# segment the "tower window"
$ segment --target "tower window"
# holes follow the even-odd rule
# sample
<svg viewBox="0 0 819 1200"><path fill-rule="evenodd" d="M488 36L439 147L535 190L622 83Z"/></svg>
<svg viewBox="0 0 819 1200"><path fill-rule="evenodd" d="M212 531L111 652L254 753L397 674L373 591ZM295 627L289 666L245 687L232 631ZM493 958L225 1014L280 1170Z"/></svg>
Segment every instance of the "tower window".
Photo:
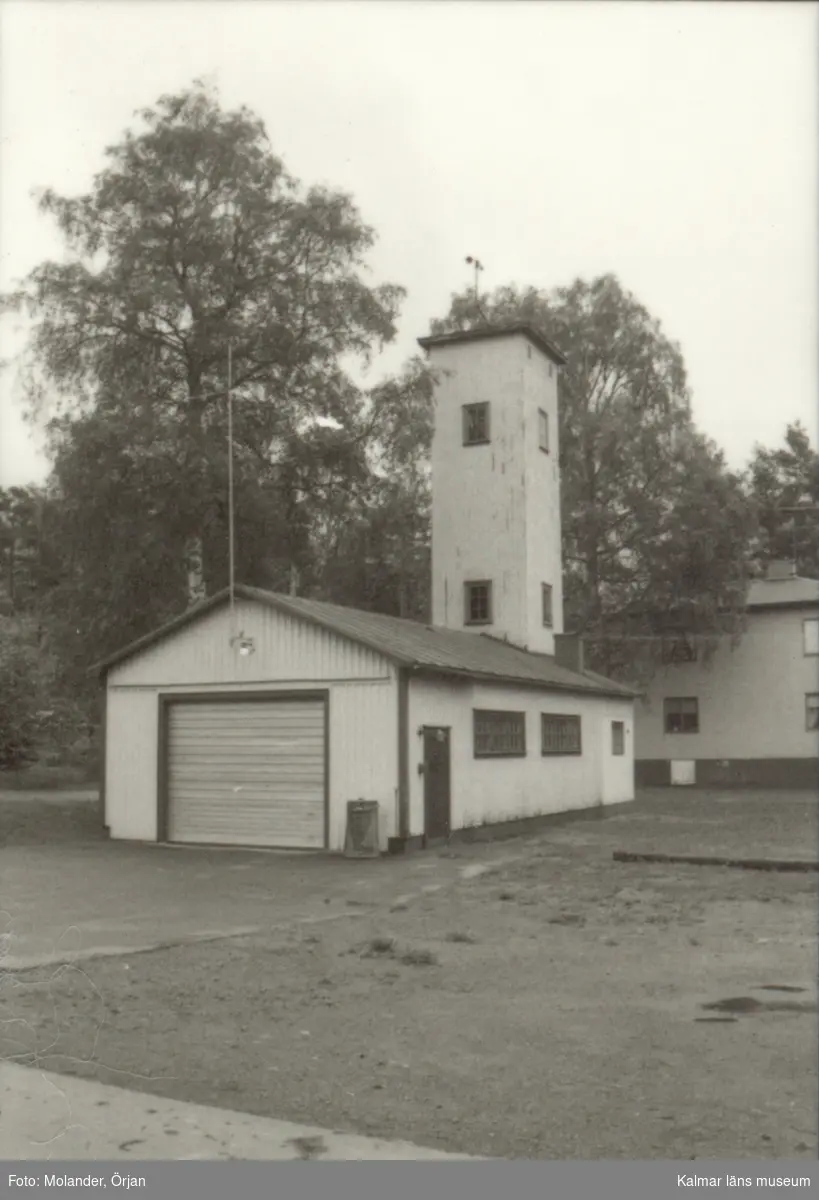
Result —
<svg viewBox="0 0 819 1200"><path fill-rule="evenodd" d="M468 446L490 443L489 402L484 402L463 405L463 445Z"/></svg>
<svg viewBox="0 0 819 1200"><path fill-rule="evenodd" d="M490 581L466 582L464 586L465 598L465 624L470 625L492 624L492 586Z"/></svg>
<svg viewBox="0 0 819 1200"><path fill-rule="evenodd" d="M539 446L540 450L548 454L549 452L549 424L548 415L544 410L539 410L538 415L538 432Z"/></svg>
<svg viewBox="0 0 819 1200"><path fill-rule="evenodd" d="M546 627L551 627L553 623L553 615L552 586L544 583L542 586L542 624Z"/></svg>

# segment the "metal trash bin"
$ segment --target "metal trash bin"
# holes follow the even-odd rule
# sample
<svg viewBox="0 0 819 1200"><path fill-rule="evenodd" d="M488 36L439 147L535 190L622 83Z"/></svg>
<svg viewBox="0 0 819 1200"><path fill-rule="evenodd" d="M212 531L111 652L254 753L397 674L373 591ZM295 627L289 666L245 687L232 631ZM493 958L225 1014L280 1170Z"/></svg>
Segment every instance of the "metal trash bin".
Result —
<svg viewBox="0 0 819 1200"><path fill-rule="evenodd" d="M347 816L344 851L345 857L380 857L379 815L379 802L360 799L347 802Z"/></svg>

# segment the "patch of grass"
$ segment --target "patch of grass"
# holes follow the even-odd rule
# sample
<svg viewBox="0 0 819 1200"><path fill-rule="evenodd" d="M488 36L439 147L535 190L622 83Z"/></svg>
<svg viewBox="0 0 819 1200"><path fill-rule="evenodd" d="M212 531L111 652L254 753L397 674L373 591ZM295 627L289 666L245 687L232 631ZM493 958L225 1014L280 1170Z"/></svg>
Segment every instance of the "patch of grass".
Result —
<svg viewBox="0 0 819 1200"><path fill-rule="evenodd" d="M35 764L26 768L0 772L0 790L19 791L48 791L75 790L97 786L99 773L94 766L84 766Z"/></svg>
<svg viewBox="0 0 819 1200"><path fill-rule="evenodd" d="M296 1151L298 1158L304 1161L309 1161L327 1153L327 1148L326 1144L321 1136L301 1136L290 1139L288 1144L292 1145Z"/></svg>
<svg viewBox="0 0 819 1200"><path fill-rule="evenodd" d="M403 953L400 957L399 961L405 965L424 966L439 965L439 959L433 952L428 949L411 949Z"/></svg>
<svg viewBox="0 0 819 1200"><path fill-rule="evenodd" d="M394 954L395 948L395 938L387 937L374 937L366 945L362 955L363 957L382 956Z"/></svg>

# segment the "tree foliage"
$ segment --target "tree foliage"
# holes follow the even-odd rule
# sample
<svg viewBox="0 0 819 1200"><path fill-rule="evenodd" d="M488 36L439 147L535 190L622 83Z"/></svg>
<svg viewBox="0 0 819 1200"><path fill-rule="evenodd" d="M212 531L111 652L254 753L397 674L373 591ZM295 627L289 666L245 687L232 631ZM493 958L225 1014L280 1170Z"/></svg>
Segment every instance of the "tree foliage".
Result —
<svg viewBox="0 0 819 1200"><path fill-rule="evenodd" d="M58 579L59 563L53 532L54 517L45 488L15 486L7 489L0 488L0 607L7 613L36 611L41 596Z"/></svg>
<svg viewBox="0 0 819 1200"><path fill-rule="evenodd" d="M402 288L368 282L365 263L375 237L348 196L293 180L273 151L261 123L248 110L223 111L214 92L197 84L138 113L138 124L111 148L87 195L71 198L44 191L40 205L63 233L67 255L38 267L4 306L27 306L35 321L26 381L31 411L47 418L52 469L48 487L0 492L0 535L6 612L30 614L57 660L49 686L80 695L88 665L228 581L228 382L232 387L236 579L259 586L300 591L344 603L428 620L432 375L421 358L366 392L356 384L352 367L392 339ZM649 661L671 640L738 629L751 546L758 558L787 556L791 501L819 496L818 457L797 425L780 451L757 450L744 487L716 447L694 428L682 354L643 305L611 275L550 291L506 287L478 302L470 291L458 296L433 332L524 320L558 344L569 359L559 381L566 625L589 637L599 669L632 674L644 647ZM816 526L797 531L804 572L817 574Z"/></svg>
<svg viewBox="0 0 819 1200"><path fill-rule="evenodd" d="M387 380L370 392L361 424L360 439L368 448L369 481L346 506L346 514L339 508L323 526L323 538L314 541L318 590L326 599L424 621L429 619L430 573L429 538L430 500L429 453L432 438L433 378L424 360L413 357L398 376Z"/></svg>
<svg viewBox="0 0 819 1200"><path fill-rule="evenodd" d="M795 560L798 573L809 578L819 578L819 453L811 446L808 433L800 423L794 423L787 426L783 445L776 449L755 448L748 473L748 491L758 513L760 535L756 549L757 564L762 567L774 559Z"/></svg>
<svg viewBox="0 0 819 1200"><path fill-rule="evenodd" d="M16 615L0 615L0 770L15 770L36 760L43 745L59 753L73 745L88 729L88 718L80 706L60 689L57 679L59 667L39 620L33 617Z"/></svg>
<svg viewBox="0 0 819 1200"><path fill-rule="evenodd" d="M349 519L372 488L372 471L366 398L352 380L351 365L391 339L402 290L394 285L371 286L364 267L375 238L348 196L320 187L305 188L285 172L258 120L245 109L226 113L213 92L198 84L139 113L140 126L106 151L106 164L87 195L72 199L45 191L40 206L57 221L68 251L65 261L41 263L7 304L28 307L35 322L26 384L32 412L47 413L53 469L50 490L58 523L63 572L50 598L66 656L86 663L190 602L227 584L227 384L232 384L238 579L267 586L285 586L295 576L316 587L314 541L324 524ZM378 418L386 406L378 394L370 407Z"/></svg>

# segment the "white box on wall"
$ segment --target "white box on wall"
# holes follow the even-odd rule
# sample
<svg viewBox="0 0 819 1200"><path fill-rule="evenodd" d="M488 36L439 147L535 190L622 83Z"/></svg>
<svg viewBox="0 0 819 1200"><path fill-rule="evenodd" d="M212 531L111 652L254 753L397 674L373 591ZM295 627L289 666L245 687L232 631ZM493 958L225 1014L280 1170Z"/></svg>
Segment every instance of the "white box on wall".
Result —
<svg viewBox="0 0 819 1200"><path fill-rule="evenodd" d="M693 786L695 782L695 760L672 760L670 765L671 769L671 784L677 786Z"/></svg>

